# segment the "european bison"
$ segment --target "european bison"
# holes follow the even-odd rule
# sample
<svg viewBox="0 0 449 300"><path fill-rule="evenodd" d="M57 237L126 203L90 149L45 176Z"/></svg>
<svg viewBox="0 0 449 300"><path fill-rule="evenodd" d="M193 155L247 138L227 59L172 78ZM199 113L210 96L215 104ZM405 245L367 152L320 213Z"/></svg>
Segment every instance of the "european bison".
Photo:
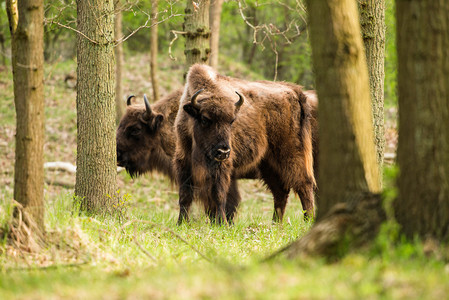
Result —
<svg viewBox="0 0 449 300"><path fill-rule="evenodd" d="M116 134L117 152L117 161L118 165L124 167L132 177L151 171L156 170L165 174L173 180L175 177L173 169L172 158L174 154L175 146L174 121L176 117L179 105L179 100L182 94L182 88L171 93L151 106L145 98L145 106L141 105L131 105L130 101L133 96L129 97L127 103L127 111L121 120Z"/></svg>
<svg viewBox="0 0 449 300"><path fill-rule="evenodd" d="M180 210L178 224L188 219L188 211L195 196L202 202L209 217L219 223L232 219L233 214L227 217L228 207L227 199L232 192L237 179L250 170L258 169L263 180L273 194L275 210L273 216L273 221L282 221L289 192L291 188L299 195L303 208L307 211L305 216L314 217L314 194L315 180L313 166L311 115L311 109L300 86L288 83L279 83L266 81L250 82L220 75L208 66L197 64L190 68L175 123L176 138L176 149L174 157L175 170L179 187L179 200Z"/></svg>

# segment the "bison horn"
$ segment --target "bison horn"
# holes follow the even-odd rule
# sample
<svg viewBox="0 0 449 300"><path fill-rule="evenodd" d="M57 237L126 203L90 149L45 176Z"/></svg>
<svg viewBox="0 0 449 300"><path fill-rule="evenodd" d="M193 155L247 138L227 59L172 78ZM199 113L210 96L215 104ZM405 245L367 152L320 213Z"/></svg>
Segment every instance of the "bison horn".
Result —
<svg viewBox="0 0 449 300"><path fill-rule="evenodd" d="M144 96L144 101L146 109L146 111L149 117L150 116L152 115L152 111L147 97L145 93Z"/></svg>
<svg viewBox="0 0 449 300"><path fill-rule="evenodd" d="M238 102L235 103L236 108L239 109L242 105L244 101L244 97L238 92L236 90L236 94L240 97L239 98Z"/></svg>
<svg viewBox="0 0 449 300"><path fill-rule="evenodd" d="M193 96L191 98L191 102L192 106L196 107L197 108L199 107L198 103L196 101L197 96L205 89L201 89L199 90L193 94Z"/></svg>
<svg viewBox="0 0 449 300"><path fill-rule="evenodd" d="M131 105L131 99L135 97L134 95L130 95L127 99L127 106Z"/></svg>

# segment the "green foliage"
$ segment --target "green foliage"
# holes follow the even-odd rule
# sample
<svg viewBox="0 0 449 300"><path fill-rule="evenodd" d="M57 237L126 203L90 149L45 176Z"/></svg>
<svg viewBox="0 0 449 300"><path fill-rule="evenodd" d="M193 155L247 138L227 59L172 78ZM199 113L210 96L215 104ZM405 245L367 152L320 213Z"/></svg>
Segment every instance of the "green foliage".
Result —
<svg viewBox="0 0 449 300"><path fill-rule="evenodd" d="M397 105L397 63L396 40L396 31L395 8L395 4L394 0L386 0L386 17L385 15L386 29L385 70L385 106L388 108Z"/></svg>

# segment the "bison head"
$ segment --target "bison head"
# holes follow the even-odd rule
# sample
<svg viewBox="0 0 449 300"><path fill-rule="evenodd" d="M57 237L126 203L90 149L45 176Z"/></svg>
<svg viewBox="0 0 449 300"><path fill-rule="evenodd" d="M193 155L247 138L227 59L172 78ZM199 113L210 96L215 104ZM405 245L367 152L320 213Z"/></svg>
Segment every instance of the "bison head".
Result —
<svg viewBox="0 0 449 300"><path fill-rule="evenodd" d="M238 96L238 100L230 99L226 97L221 97L214 95L210 96L206 96L201 99L197 98L204 89L200 89L191 97L191 101L183 106L184 111L194 119L193 135L196 146L201 154L205 155L207 164L215 165L228 159L231 154L231 127L237 116L237 114L244 101L244 97L240 93L236 92Z"/></svg>
<svg viewBox="0 0 449 300"><path fill-rule="evenodd" d="M165 124L165 116L152 110L146 95L144 95L145 107L137 105L130 105L131 99L135 96L130 96L127 101L127 111L121 120L118 128L116 137L117 147L117 161L118 165L124 167L132 177L156 169L172 176L170 153L167 153L166 148L170 151L174 148L174 139L169 137L174 135L169 132L173 129L169 124ZM165 145L171 142L173 145Z"/></svg>

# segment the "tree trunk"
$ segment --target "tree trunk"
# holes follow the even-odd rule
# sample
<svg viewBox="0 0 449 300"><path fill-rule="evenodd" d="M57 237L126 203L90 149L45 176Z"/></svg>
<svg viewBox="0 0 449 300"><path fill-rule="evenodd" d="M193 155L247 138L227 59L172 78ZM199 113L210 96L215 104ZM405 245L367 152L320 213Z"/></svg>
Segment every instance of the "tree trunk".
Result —
<svg viewBox="0 0 449 300"><path fill-rule="evenodd" d="M0 46L1 54L0 54L2 58L1 59L1 64L2 66L6 66L6 61L5 36L3 32L3 30L1 30L0 33ZM0 16L0 24L3 24L3 21L1 15ZM0 0L0 6L2 6L3 0Z"/></svg>
<svg viewBox="0 0 449 300"><path fill-rule="evenodd" d="M44 170L43 166L44 158L43 152L44 138L44 83L43 30L44 6L43 1L36 1L24 0L19 2L18 7L14 7L17 2L9 0L8 13L12 38L11 42L12 50L12 62L14 86L14 94L16 114L16 139L14 185L14 197L25 209L31 216L40 232L44 232Z"/></svg>
<svg viewBox="0 0 449 300"><path fill-rule="evenodd" d="M86 211L95 212L109 207L110 202L116 191L116 154L115 131L115 93L114 30L114 2L97 0L77 0L77 20L78 30L88 37L78 34L77 39L77 60L78 64L77 75L77 126L78 130L77 151L77 167L75 193L81 201L81 209Z"/></svg>
<svg viewBox="0 0 449 300"><path fill-rule="evenodd" d="M210 47L211 51L210 58L210 66L217 70L218 65L219 51L219 43L220 27L222 7L224 0L212 0L210 10L210 22L211 34Z"/></svg>
<svg viewBox="0 0 449 300"><path fill-rule="evenodd" d="M158 0L151 0L151 33L150 44L151 42L150 51L150 65L151 79L153 90L153 101L155 102L159 100L159 92L158 71L158 64L157 60L158 48L158 26L157 22L158 22L157 18L158 10Z"/></svg>
<svg viewBox="0 0 449 300"><path fill-rule="evenodd" d="M430 0L396 0L398 67L399 117L398 163L400 168L400 175L398 181L399 194L394 204L395 215L405 234L411 238L416 234L422 237L429 235L440 240L449 241L449 78L449 2Z"/></svg>
<svg viewBox="0 0 449 300"><path fill-rule="evenodd" d="M379 194L381 190L379 169L376 161L368 73L360 30L356 2L352 0L308 0L312 51L318 96L320 100L319 109L320 162L319 177L319 202L317 222L306 236L293 244L286 250L291 258L301 254L333 256L341 254L348 246L362 244L371 240L377 232L380 224L385 218Z"/></svg>
<svg viewBox="0 0 449 300"><path fill-rule="evenodd" d="M374 128L374 135L377 153L377 161L380 168L382 168L385 145L384 120L384 81L385 73L384 69L385 49L385 0L358 0L359 6L360 20L368 68L369 74L371 98L373 114Z"/></svg>
<svg viewBox="0 0 449 300"><path fill-rule="evenodd" d="M116 123L118 124L121 118L124 114L126 110L125 102L123 96L122 78L123 62L124 61L123 54L123 44L121 43L115 46L115 50L116 66L115 70L116 82L115 90L116 96L115 94L116 100ZM122 29L122 13L120 9L120 0L117 0L115 3L116 12L114 25L115 27L115 40L117 41L123 38Z"/></svg>
<svg viewBox="0 0 449 300"><path fill-rule="evenodd" d="M208 64L209 60L210 48L209 40L210 36L209 23L209 14L210 0L200 0L196 6L193 1L189 0L187 3L185 11L186 15L184 25L184 30L186 33L185 52L186 58L186 73L191 65L198 63Z"/></svg>

